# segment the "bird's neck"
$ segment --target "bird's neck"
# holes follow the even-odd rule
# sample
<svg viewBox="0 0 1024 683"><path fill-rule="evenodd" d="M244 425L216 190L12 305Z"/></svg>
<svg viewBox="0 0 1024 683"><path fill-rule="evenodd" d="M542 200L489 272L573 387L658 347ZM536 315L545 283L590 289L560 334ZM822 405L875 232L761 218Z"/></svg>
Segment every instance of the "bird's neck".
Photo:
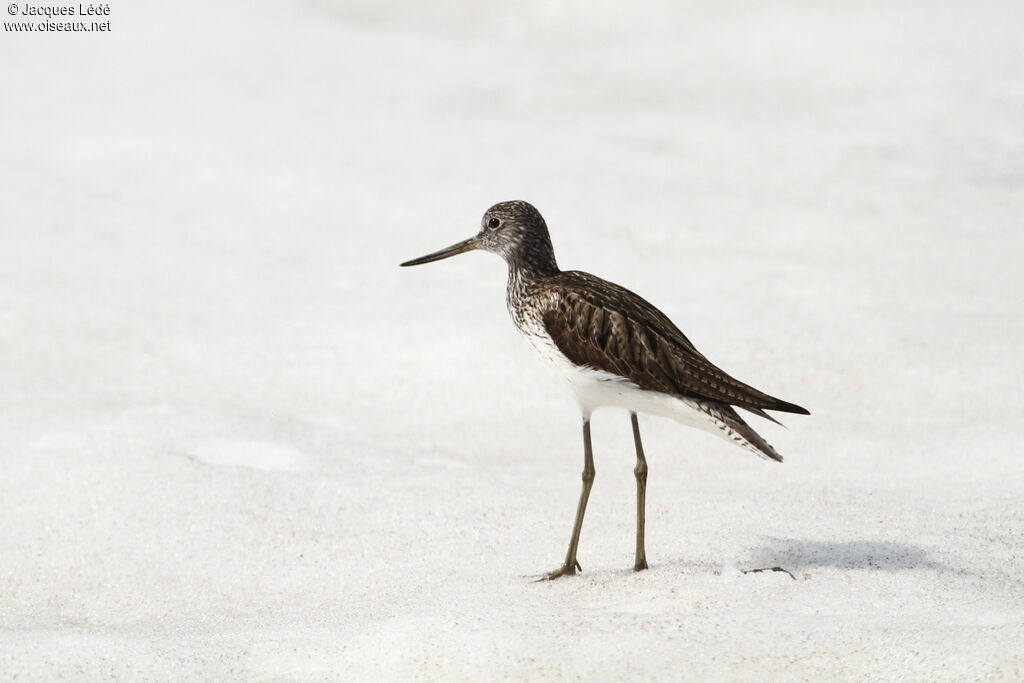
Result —
<svg viewBox="0 0 1024 683"><path fill-rule="evenodd" d="M507 260L508 270L508 288L510 295L523 294L529 285L545 278L556 275L560 272L550 242L542 243L536 243L532 245L522 245L520 249Z"/></svg>

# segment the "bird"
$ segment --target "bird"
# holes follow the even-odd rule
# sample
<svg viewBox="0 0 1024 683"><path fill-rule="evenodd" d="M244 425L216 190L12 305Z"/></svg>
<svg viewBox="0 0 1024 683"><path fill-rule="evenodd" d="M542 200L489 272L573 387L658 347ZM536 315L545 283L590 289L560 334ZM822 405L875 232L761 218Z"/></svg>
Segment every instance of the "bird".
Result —
<svg viewBox="0 0 1024 683"><path fill-rule="evenodd" d="M502 256L508 267L506 306L517 329L539 355L567 381L581 410L584 451L583 481L568 549L562 566L540 577L549 581L582 571L577 555L584 517L595 476L590 424L593 411L606 406L629 411L636 457L636 540L633 570L648 569L645 544L645 515L648 468L640 434L638 413L671 418L682 424L711 432L769 461L782 462L782 456L741 417L736 407L781 425L765 411L809 415L807 408L778 399L730 376L706 358L665 314L631 290L585 272L559 269L546 223L538 209L524 200L498 202L484 213L479 232L470 238L424 256L399 264L404 267L426 264L478 249Z"/></svg>

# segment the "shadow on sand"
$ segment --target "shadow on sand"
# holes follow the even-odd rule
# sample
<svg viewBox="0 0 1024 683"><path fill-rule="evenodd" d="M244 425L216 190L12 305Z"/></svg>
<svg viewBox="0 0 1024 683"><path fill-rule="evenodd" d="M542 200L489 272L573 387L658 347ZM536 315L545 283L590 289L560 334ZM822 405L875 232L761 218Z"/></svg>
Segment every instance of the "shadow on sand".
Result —
<svg viewBox="0 0 1024 683"><path fill-rule="evenodd" d="M948 566L930 558L927 552L919 547L909 544L879 541L860 541L830 542L789 539L773 539L768 545L755 551L746 563L753 567L783 567L793 572L810 568L872 569L885 571L923 569L943 572L952 570Z"/></svg>

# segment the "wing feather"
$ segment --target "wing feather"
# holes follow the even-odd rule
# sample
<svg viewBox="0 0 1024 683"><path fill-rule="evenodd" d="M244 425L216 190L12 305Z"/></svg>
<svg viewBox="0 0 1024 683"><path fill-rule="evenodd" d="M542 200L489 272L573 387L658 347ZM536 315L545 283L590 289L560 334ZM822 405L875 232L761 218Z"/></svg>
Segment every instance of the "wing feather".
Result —
<svg viewBox="0 0 1024 683"><path fill-rule="evenodd" d="M791 412L807 413L804 409L766 394L732 377L706 359L666 316L640 297L614 284L584 273L569 270L550 279L559 295L545 298L549 303L542 316L543 325L558 347L572 362L628 378L641 388L691 398L710 400L747 409L762 415L764 409Z"/></svg>

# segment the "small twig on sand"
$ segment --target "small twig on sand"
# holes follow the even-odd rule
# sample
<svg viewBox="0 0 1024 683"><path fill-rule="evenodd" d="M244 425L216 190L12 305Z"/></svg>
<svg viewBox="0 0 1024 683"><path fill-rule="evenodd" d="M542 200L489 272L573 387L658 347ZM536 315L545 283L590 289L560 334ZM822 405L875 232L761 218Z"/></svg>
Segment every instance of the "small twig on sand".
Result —
<svg viewBox="0 0 1024 683"><path fill-rule="evenodd" d="M770 567L745 570L741 573L745 574L754 573L769 572L767 571L776 572L782 572L788 575L791 579L796 580L796 577L789 571L779 566Z"/></svg>

